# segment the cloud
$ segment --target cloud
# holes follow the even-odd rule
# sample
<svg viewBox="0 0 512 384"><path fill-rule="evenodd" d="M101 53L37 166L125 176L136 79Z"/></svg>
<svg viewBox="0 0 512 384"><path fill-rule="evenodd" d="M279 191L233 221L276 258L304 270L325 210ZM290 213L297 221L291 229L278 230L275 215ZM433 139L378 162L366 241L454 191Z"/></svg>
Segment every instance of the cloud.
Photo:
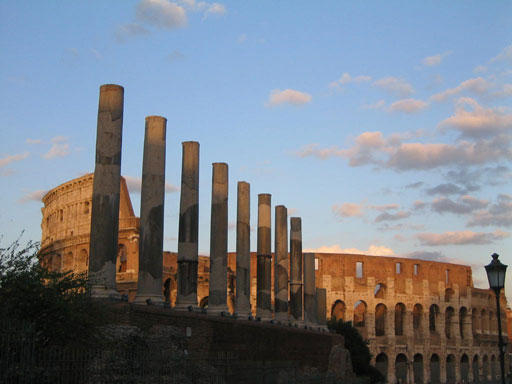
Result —
<svg viewBox="0 0 512 384"><path fill-rule="evenodd" d="M471 244L476 245L493 243L493 242L510 236L510 233L501 231L496 231L493 233L479 233L467 230L463 231L446 232L440 234L434 233L421 233L416 236L422 245L432 246L455 245L467 245Z"/></svg>
<svg viewBox="0 0 512 384"><path fill-rule="evenodd" d="M384 246L372 245L369 246L368 250L364 251L356 248L342 248L338 245L332 245L330 246L323 246L316 248L305 249L304 252L329 253L359 254L365 255L378 256L390 256L395 255L394 251L390 248Z"/></svg>
<svg viewBox="0 0 512 384"><path fill-rule="evenodd" d="M182 60L185 58L184 54L179 51L175 50L171 52L167 57L170 62L174 62Z"/></svg>
<svg viewBox="0 0 512 384"><path fill-rule="evenodd" d="M42 142L43 141L39 139L35 139L27 138L26 141L27 144L35 145L36 144L41 144Z"/></svg>
<svg viewBox="0 0 512 384"><path fill-rule="evenodd" d="M371 209L379 211L394 210L395 210L399 209L399 205L394 203L393 204L377 205L369 205L368 208Z"/></svg>
<svg viewBox="0 0 512 384"><path fill-rule="evenodd" d="M510 45L506 47L497 55L489 60L490 63L499 62L506 62L512 64L512 45Z"/></svg>
<svg viewBox="0 0 512 384"><path fill-rule="evenodd" d="M346 202L340 205L333 205L332 208L333 213L338 216L343 217L359 217L363 216L364 212L364 208L363 204L351 203Z"/></svg>
<svg viewBox="0 0 512 384"><path fill-rule="evenodd" d="M489 202L486 200L481 200L474 197L468 195L464 195L459 198L456 202L448 198L443 197L435 199L431 204L432 211L442 214L447 213L451 213L459 215L469 214L473 212L484 208L488 206Z"/></svg>
<svg viewBox="0 0 512 384"><path fill-rule="evenodd" d="M143 179L130 176L122 176L124 177L126 181L127 187L130 193L134 193L139 194L141 193L141 188L142 180ZM179 191L179 188L171 184L166 182L165 185L165 193L173 193Z"/></svg>
<svg viewBox="0 0 512 384"><path fill-rule="evenodd" d="M388 111L393 112L401 112L410 114L414 114L424 109L428 106L428 103L421 100L411 99L413 98L407 98L409 99L404 99L397 101L393 103L389 106Z"/></svg>
<svg viewBox="0 0 512 384"><path fill-rule="evenodd" d="M406 211L399 211L395 213L391 213L385 212L379 215L375 218L375 222L392 221L401 220L409 217L410 213Z"/></svg>
<svg viewBox="0 0 512 384"><path fill-rule="evenodd" d="M148 35L151 33L145 27L139 24L135 23L129 23L118 26L114 34L115 40L118 42L123 42L130 38L138 36Z"/></svg>
<svg viewBox="0 0 512 384"><path fill-rule="evenodd" d="M301 92L296 90L288 89L282 91L278 89L274 89L271 93L267 102L266 105L271 107L283 104L290 104L296 106L301 106L308 103L312 101L312 97L309 93Z"/></svg>
<svg viewBox="0 0 512 384"><path fill-rule="evenodd" d="M347 73L343 73L343 74L339 80L331 82L329 86L330 88L337 87L347 84L354 83L370 82L373 79L369 76L365 75L361 75L354 77Z"/></svg>
<svg viewBox="0 0 512 384"><path fill-rule="evenodd" d="M440 93L435 94L431 96L431 100L438 102L444 101L448 98L459 94L463 92L468 92L477 94L482 95L488 93L492 85L486 80L480 77L476 78L469 79L463 82L455 88L448 89Z"/></svg>
<svg viewBox="0 0 512 384"><path fill-rule="evenodd" d="M67 138L63 136L57 136L51 139L51 141L53 144L49 151L42 156L44 158L48 160L58 157L64 157L70 154L70 147L67 142Z"/></svg>
<svg viewBox="0 0 512 384"><path fill-rule="evenodd" d="M36 191L29 192L27 193L19 199L18 200L19 203L26 203L32 201L41 202L42 198L48 191L46 190L34 190Z"/></svg>
<svg viewBox="0 0 512 384"><path fill-rule="evenodd" d="M437 187L429 188L425 191L429 195L444 195L461 194L465 193L465 190L458 186L452 183L445 183L435 186Z"/></svg>
<svg viewBox="0 0 512 384"><path fill-rule="evenodd" d="M362 106L362 109L367 109L371 110L373 109L377 110L380 109L384 109L386 105L384 100L380 100L373 104L367 105Z"/></svg>
<svg viewBox="0 0 512 384"><path fill-rule="evenodd" d="M502 165L491 167L481 167L477 169L470 169L464 168L456 170L450 170L444 175L447 179L463 185L467 191L476 191L481 189L478 183L482 183L486 185L502 185L512 179L512 172L510 168Z"/></svg>
<svg viewBox="0 0 512 384"><path fill-rule="evenodd" d="M414 91L413 87L408 83L405 80L392 77L386 77L376 81L371 85L381 88L390 93L402 98L410 96Z"/></svg>
<svg viewBox="0 0 512 384"><path fill-rule="evenodd" d="M187 25L187 17L185 9L176 3L166 0L141 0L136 7L136 18L153 26L161 28L172 29L184 27Z"/></svg>
<svg viewBox="0 0 512 384"><path fill-rule="evenodd" d="M482 73L486 72L487 71L487 67L483 65L478 65L480 66L475 67L473 71L475 74Z"/></svg>
<svg viewBox="0 0 512 384"><path fill-rule="evenodd" d="M495 108L484 108L477 103L473 98L463 97L457 101L454 115L442 121L439 125L440 130L450 129L455 130L461 133L461 137L477 138L484 137L489 137L501 133L512 132L512 114L507 114ZM470 109L465 109L467 105Z"/></svg>
<svg viewBox="0 0 512 384"><path fill-rule="evenodd" d="M421 210L425 208L428 204L422 201L418 200L413 203L413 209L416 210Z"/></svg>
<svg viewBox="0 0 512 384"><path fill-rule="evenodd" d="M512 227L512 195L504 194L499 194L495 203L488 207L488 209L475 212L467 225L470 227L477 226L495 226Z"/></svg>
<svg viewBox="0 0 512 384"><path fill-rule="evenodd" d="M14 155L8 155L2 158L0 158L0 168L4 167L9 164L13 162L19 161L24 159L28 157L29 156L29 152L25 152L23 153L22 153Z"/></svg>
<svg viewBox="0 0 512 384"><path fill-rule="evenodd" d="M412 183L405 186L406 189L415 189L420 187L424 185L424 182L419 181L419 182Z"/></svg>
<svg viewBox="0 0 512 384"><path fill-rule="evenodd" d="M422 60L422 64L425 66L434 67L432 66L437 66L441 63L444 58L452 53L451 51L447 51L447 52L442 53L426 57Z"/></svg>
<svg viewBox="0 0 512 384"><path fill-rule="evenodd" d="M224 5L217 3L213 3L209 5L206 11L206 15L222 15L226 13L226 9Z"/></svg>

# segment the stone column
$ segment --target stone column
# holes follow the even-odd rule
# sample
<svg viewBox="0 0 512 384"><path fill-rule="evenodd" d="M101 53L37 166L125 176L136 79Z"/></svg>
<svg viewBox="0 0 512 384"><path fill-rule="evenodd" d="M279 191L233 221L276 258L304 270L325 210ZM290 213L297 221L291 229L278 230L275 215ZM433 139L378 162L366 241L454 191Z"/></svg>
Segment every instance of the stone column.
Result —
<svg viewBox="0 0 512 384"><path fill-rule="evenodd" d="M275 319L284 321L288 319L288 271L289 267L288 254L287 214L287 209L284 205L275 206L275 245L274 250L275 254L274 263L274 297Z"/></svg>
<svg viewBox="0 0 512 384"><path fill-rule="evenodd" d="M166 129L166 118L158 116L148 116L146 120L144 145L142 177L140 219L139 250L139 267L137 291L135 302L145 304L149 299L153 303L163 304L162 293L163 241L165 186Z"/></svg>
<svg viewBox="0 0 512 384"><path fill-rule="evenodd" d="M302 303L303 299L302 295L303 291L302 280L302 262L303 258L302 251L301 220L299 217L291 217L290 222L290 296L291 316L291 320L298 322L302 321Z"/></svg>
<svg viewBox="0 0 512 384"><path fill-rule="evenodd" d="M304 322L309 326L314 326L317 322L316 316L317 312L315 297L316 293L315 274L315 253L304 253Z"/></svg>
<svg viewBox="0 0 512 384"><path fill-rule="evenodd" d="M198 256L198 234L199 212L199 142L182 142L183 151L180 209L178 245L178 265L177 288L176 309L186 309L188 306L197 307Z"/></svg>
<svg viewBox="0 0 512 384"><path fill-rule="evenodd" d="M251 294L250 257L250 184L246 182L240 181L238 184L237 216L236 262L236 297L235 312L242 317L247 317L251 316L250 298Z"/></svg>
<svg viewBox="0 0 512 384"><path fill-rule="evenodd" d="M100 86L100 93L98 111L96 149L96 160L93 184L90 241L89 276L92 297L104 298L111 297L121 297L116 289L116 262L118 246L118 238L120 191L120 178L123 116L124 88L118 85L108 84Z"/></svg>
<svg viewBox="0 0 512 384"><path fill-rule="evenodd" d="M208 313L218 314L222 312L228 312L227 303L227 254L228 232L228 165L225 163L213 163L212 184L211 231L210 232L210 275L209 284Z"/></svg>
<svg viewBox="0 0 512 384"><path fill-rule="evenodd" d="M256 316L264 320L269 320L272 318L271 305L271 220L271 194L258 194L258 216L257 249L257 309Z"/></svg>
<svg viewBox="0 0 512 384"><path fill-rule="evenodd" d="M327 322L326 321L327 314L326 313L326 289L324 288L316 288L316 292L317 314L317 324L323 327L326 327Z"/></svg>

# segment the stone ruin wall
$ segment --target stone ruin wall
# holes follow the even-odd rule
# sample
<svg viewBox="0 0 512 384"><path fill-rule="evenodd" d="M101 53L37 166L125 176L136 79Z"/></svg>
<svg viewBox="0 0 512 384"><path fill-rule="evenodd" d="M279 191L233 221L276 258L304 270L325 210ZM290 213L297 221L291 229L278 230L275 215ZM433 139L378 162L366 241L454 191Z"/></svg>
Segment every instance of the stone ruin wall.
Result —
<svg viewBox="0 0 512 384"><path fill-rule="evenodd" d="M430 261L399 258L344 254L329 254L317 253L315 257L317 287L327 289L327 316L352 321L363 336L369 340L374 363L388 375L389 380L421 370L425 381L430 377L432 370L439 372L439 377L444 383L452 373L459 382L465 375L472 380L478 373L479 379L496 377L498 370L497 332L495 300L491 291L473 287L471 267ZM60 185L43 196L41 250L39 255L41 263L55 270L72 270L86 273L88 264L93 174L89 174ZM119 219L119 247L116 279L119 292L128 296L129 301L133 301L136 293L138 276L139 224L133 210L125 180L121 179L121 195ZM163 290L172 307L176 299L177 253L164 251L163 264ZM207 304L209 288L209 258L200 255L198 273L198 304L203 307ZM228 253L228 307L231 313L234 309L236 260L234 253ZM256 308L256 253L251 253L251 302L254 313ZM510 336L511 317L510 312L502 314L503 331ZM502 309L507 307L504 296Z"/></svg>

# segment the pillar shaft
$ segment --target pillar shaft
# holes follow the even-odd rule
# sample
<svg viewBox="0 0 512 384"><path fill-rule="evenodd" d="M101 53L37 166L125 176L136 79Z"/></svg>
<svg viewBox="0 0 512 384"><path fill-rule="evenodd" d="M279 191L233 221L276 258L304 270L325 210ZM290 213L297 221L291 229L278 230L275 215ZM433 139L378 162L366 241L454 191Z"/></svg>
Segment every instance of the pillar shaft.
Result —
<svg viewBox="0 0 512 384"><path fill-rule="evenodd" d="M142 177L140 219L139 250L139 269L136 302L145 303L149 298L154 303L163 303L162 296L163 239L165 187L166 128L166 118L158 116L148 116L146 120L144 145Z"/></svg>
<svg viewBox="0 0 512 384"><path fill-rule="evenodd" d="M198 256L198 235L199 213L199 142L183 142L182 173L181 187L180 210L178 244L178 267L176 308L185 308L189 306L197 307Z"/></svg>
<svg viewBox="0 0 512 384"><path fill-rule="evenodd" d="M227 255L228 233L228 165L225 163L213 163L212 184L211 228L210 239L210 273L209 286L208 313L219 313L223 311L227 312Z"/></svg>
<svg viewBox="0 0 512 384"><path fill-rule="evenodd" d="M316 296L315 275L315 257L314 253L304 253L304 316L304 320L307 325L314 325L317 321L316 317L317 311L315 296Z"/></svg>
<svg viewBox="0 0 512 384"><path fill-rule="evenodd" d="M322 326L326 326L327 322L326 319L327 315L326 310L326 289L324 288L316 288L316 292L317 314L317 321L318 325Z"/></svg>
<svg viewBox="0 0 512 384"><path fill-rule="evenodd" d="M303 289L302 282L302 246L301 223L301 218L295 217L290 218L290 295L291 319L295 321L302 321L302 303L303 299L302 294Z"/></svg>
<svg viewBox="0 0 512 384"><path fill-rule="evenodd" d="M268 321L272 317L271 308L271 223L271 194L258 194L258 211L257 256L257 316Z"/></svg>
<svg viewBox="0 0 512 384"><path fill-rule="evenodd" d="M275 254L274 263L274 297L275 319L280 320L288 320L288 271L289 267L288 256L288 245L287 222L287 208L282 205L275 207L275 245L274 250Z"/></svg>
<svg viewBox="0 0 512 384"><path fill-rule="evenodd" d="M96 297L106 297L119 295L116 289L116 263L118 244L119 210L120 194L120 176L124 93L123 87L117 85L109 84L100 86L100 92L98 112L96 150L96 157L93 188L91 223L89 273L91 288L91 296Z"/></svg>
<svg viewBox="0 0 512 384"><path fill-rule="evenodd" d="M238 182L237 218L236 258L236 301L235 310L238 315L243 316L251 316L250 299L251 286L250 265L250 184L245 182Z"/></svg>

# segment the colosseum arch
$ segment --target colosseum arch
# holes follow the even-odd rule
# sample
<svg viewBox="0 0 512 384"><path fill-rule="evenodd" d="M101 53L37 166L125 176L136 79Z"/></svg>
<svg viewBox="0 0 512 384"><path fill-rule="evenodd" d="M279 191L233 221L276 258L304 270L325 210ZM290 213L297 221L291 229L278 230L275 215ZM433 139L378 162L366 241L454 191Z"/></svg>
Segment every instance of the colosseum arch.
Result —
<svg viewBox="0 0 512 384"><path fill-rule="evenodd" d="M467 328L468 326L467 320L468 316L468 313L466 307L461 307L459 310L459 329L460 337L461 339L465 339L469 333Z"/></svg>
<svg viewBox="0 0 512 384"><path fill-rule="evenodd" d="M378 336L384 336L386 333L386 327L387 307L383 304L381 303L376 306L375 311L375 335Z"/></svg>
<svg viewBox="0 0 512 384"><path fill-rule="evenodd" d="M396 356L395 365L395 376L398 383L407 383L408 381L408 377L407 379L408 373L408 360L405 354L400 353Z"/></svg>
<svg viewBox="0 0 512 384"><path fill-rule="evenodd" d="M490 361L491 377L491 381L494 382L497 380L497 375L498 369L497 360L495 356L496 355L492 355Z"/></svg>
<svg viewBox="0 0 512 384"><path fill-rule="evenodd" d="M431 355L429 367L430 373L430 383L435 384L437 384L441 382L440 367L440 360L438 355L434 353L434 354Z"/></svg>
<svg viewBox="0 0 512 384"><path fill-rule="evenodd" d="M489 380L490 367L489 366L489 359L487 355L486 354L483 356L482 363L482 377L484 382L485 382Z"/></svg>
<svg viewBox="0 0 512 384"><path fill-rule="evenodd" d="M79 253L76 261L77 269L80 272L86 272L88 269L88 259L89 261L88 253L86 249L81 249Z"/></svg>
<svg viewBox="0 0 512 384"><path fill-rule="evenodd" d="M208 308L208 296L206 296L202 298L199 303L199 307L202 309L204 309Z"/></svg>
<svg viewBox="0 0 512 384"><path fill-rule="evenodd" d="M461 357L460 364L460 368L461 380L464 384L469 382L469 359L467 355L463 354Z"/></svg>
<svg viewBox="0 0 512 384"><path fill-rule="evenodd" d="M480 374L479 359L478 355L475 355L473 359L472 365L473 381L475 383L480 381Z"/></svg>
<svg viewBox="0 0 512 384"><path fill-rule="evenodd" d="M374 297L376 298L385 299L386 295L386 287L384 284L380 283L378 283L375 288L374 291Z"/></svg>
<svg viewBox="0 0 512 384"><path fill-rule="evenodd" d="M456 380L456 366L455 357L453 354L449 354L446 358L446 384L455 384Z"/></svg>
<svg viewBox="0 0 512 384"><path fill-rule="evenodd" d="M62 258L61 254L57 254L59 253L55 254L54 254L52 258L52 265L51 270L55 272L60 272L62 269Z"/></svg>
<svg viewBox="0 0 512 384"><path fill-rule="evenodd" d="M445 313L445 334L447 339L453 338L454 336L453 328L454 308L452 307L447 307Z"/></svg>
<svg viewBox="0 0 512 384"><path fill-rule="evenodd" d="M437 331L439 327L439 315L440 311L438 306L436 304L432 304L429 309L429 330L432 332L437 332Z"/></svg>
<svg viewBox="0 0 512 384"><path fill-rule="evenodd" d="M346 307L345 303L341 300L336 300L332 307L331 312L331 318L337 319L335 320L337 321L341 321L339 320L345 321L346 317Z"/></svg>
<svg viewBox="0 0 512 384"><path fill-rule="evenodd" d="M71 271L74 269L75 265L74 260L74 256L72 251L68 251L70 252L65 253L63 258L62 267L63 271Z"/></svg>
<svg viewBox="0 0 512 384"><path fill-rule="evenodd" d="M420 335L422 333L423 313L423 308L421 304L418 303L414 305L413 310L413 329L416 334L417 331Z"/></svg>
<svg viewBox="0 0 512 384"><path fill-rule="evenodd" d="M384 353L380 353L376 358L376 363L375 365L378 371L386 377L388 376L388 358L386 354Z"/></svg>
<svg viewBox="0 0 512 384"><path fill-rule="evenodd" d="M366 323L367 311L367 303L361 300L359 300L354 304L354 308L353 323L354 327L358 327L362 328L365 327Z"/></svg>
<svg viewBox="0 0 512 384"><path fill-rule="evenodd" d="M413 362L413 377L414 381L412 381L416 384L423 384L424 380L424 376L423 371L424 371L423 364L423 355L419 353L414 355Z"/></svg>
<svg viewBox="0 0 512 384"><path fill-rule="evenodd" d="M404 334L405 316L406 308L404 304L402 303L397 303L395 306L395 317L394 315L395 323L395 335L398 336L403 336Z"/></svg>

